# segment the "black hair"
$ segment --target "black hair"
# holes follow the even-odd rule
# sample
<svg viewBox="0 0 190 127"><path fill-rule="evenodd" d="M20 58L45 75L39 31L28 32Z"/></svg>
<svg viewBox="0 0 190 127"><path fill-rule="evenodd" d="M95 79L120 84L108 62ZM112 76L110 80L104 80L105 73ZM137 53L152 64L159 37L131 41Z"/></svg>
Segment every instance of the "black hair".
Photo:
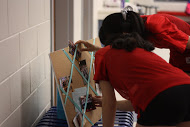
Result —
<svg viewBox="0 0 190 127"><path fill-rule="evenodd" d="M136 48L141 48L147 51L151 51L155 49L154 45L148 41L144 40L138 33L134 32L130 33L124 34L116 34L116 35L111 37L111 35L108 40L109 41L111 46L112 46L112 48L120 49L124 49L128 51L129 52L133 51Z"/></svg>
<svg viewBox="0 0 190 127"><path fill-rule="evenodd" d="M132 11L128 11L126 15L126 19L125 21L121 13L115 13L108 16L104 19L101 27L99 31L99 36L101 43L105 45L105 46L110 45L112 45L113 48L122 49L126 49L127 51L131 51L137 47L142 48L148 51L150 51L154 50L154 48L153 44L145 40L146 36L146 33L143 19L140 16L140 15Z"/></svg>

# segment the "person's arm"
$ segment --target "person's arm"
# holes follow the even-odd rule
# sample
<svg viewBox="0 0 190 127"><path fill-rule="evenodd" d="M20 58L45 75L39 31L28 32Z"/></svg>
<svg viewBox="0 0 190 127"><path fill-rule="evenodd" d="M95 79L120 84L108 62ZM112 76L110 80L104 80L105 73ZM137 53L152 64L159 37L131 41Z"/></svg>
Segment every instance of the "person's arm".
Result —
<svg viewBox="0 0 190 127"><path fill-rule="evenodd" d="M146 29L152 33L149 38L149 41L154 43L155 47L159 48L163 48L174 49L179 52L182 53L186 50L184 49L188 49L190 48L190 44L189 35L188 35L178 28L175 23L171 22L167 17L158 15L153 15L149 20L148 24L146 27ZM183 24L182 20L180 23Z"/></svg>
<svg viewBox="0 0 190 127"><path fill-rule="evenodd" d="M80 40L75 43L76 44L84 44L86 48L82 48L79 50L84 51L95 51L95 52L99 50L100 49L102 48L100 47L99 47L88 42L83 40Z"/></svg>
<svg viewBox="0 0 190 127"><path fill-rule="evenodd" d="M116 112L116 102L115 93L113 88L109 82L107 81L100 80L99 82L102 90L102 113L103 123L103 127L113 127L114 125L115 116Z"/></svg>
<svg viewBox="0 0 190 127"><path fill-rule="evenodd" d="M132 105L131 101L127 100L120 100L122 101L117 101L116 104L116 109L122 111L134 111L134 109ZM102 107L102 97L100 96L95 96L94 98L93 96L93 100L94 102L96 107Z"/></svg>
<svg viewBox="0 0 190 127"><path fill-rule="evenodd" d="M127 100L123 100L121 101L117 101L117 110L124 111L134 111L134 109L132 105L131 101Z"/></svg>

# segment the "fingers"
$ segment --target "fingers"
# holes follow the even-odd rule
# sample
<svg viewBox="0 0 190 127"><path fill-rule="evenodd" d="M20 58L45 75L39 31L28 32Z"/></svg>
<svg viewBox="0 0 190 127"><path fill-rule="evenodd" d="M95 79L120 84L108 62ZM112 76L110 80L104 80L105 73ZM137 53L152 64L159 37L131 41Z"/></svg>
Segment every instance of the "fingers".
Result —
<svg viewBox="0 0 190 127"><path fill-rule="evenodd" d="M80 43L85 44L87 43L87 42L83 40L80 40L75 43L76 44L82 44Z"/></svg>
<svg viewBox="0 0 190 127"><path fill-rule="evenodd" d="M89 43L83 40L80 40L76 42L75 45L78 44L83 44L87 47L85 48L81 48L78 50L83 51L91 51L91 49L87 48L89 45Z"/></svg>
<svg viewBox="0 0 190 127"><path fill-rule="evenodd" d="M94 96L97 98L102 98L102 96Z"/></svg>
<svg viewBox="0 0 190 127"><path fill-rule="evenodd" d="M88 42L83 40L80 40L76 42L75 45L78 44L84 44L85 48L80 48L80 51L97 51L97 47L92 44Z"/></svg>
<svg viewBox="0 0 190 127"><path fill-rule="evenodd" d="M100 96L96 96L92 97L92 98L96 107L102 107L102 97Z"/></svg>
<svg viewBox="0 0 190 127"><path fill-rule="evenodd" d="M98 102L101 101L101 98L97 98L96 96L91 98L93 99L93 100Z"/></svg>
<svg viewBox="0 0 190 127"><path fill-rule="evenodd" d="M102 107L102 104L98 103L94 103L96 107Z"/></svg>
<svg viewBox="0 0 190 127"><path fill-rule="evenodd" d="M98 107L102 107L102 103L99 101L94 101L95 106Z"/></svg>
<svg viewBox="0 0 190 127"><path fill-rule="evenodd" d="M84 51L90 51L90 49L88 48L82 48L79 50Z"/></svg>

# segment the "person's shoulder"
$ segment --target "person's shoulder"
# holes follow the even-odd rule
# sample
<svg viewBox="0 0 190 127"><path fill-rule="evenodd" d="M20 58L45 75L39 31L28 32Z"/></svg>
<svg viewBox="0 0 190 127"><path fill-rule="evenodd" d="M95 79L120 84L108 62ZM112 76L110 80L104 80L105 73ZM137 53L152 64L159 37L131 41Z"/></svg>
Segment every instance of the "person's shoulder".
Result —
<svg viewBox="0 0 190 127"><path fill-rule="evenodd" d="M148 15L146 22L146 28L150 30L152 32L157 33L161 32L160 26L164 26L164 25L169 23L169 21L166 15L160 14L154 14L149 16Z"/></svg>
<svg viewBox="0 0 190 127"><path fill-rule="evenodd" d="M159 21L164 21L167 17L167 15L161 14L155 14L147 16L147 21L150 23L154 23L152 24L159 23Z"/></svg>
<svg viewBox="0 0 190 127"><path fill-rule="evenodd" d="M97 55L105 56L107 53L108 52L111 50L111 46L109 45L105 47L100 49L96 52L96 56Z"/></svg>

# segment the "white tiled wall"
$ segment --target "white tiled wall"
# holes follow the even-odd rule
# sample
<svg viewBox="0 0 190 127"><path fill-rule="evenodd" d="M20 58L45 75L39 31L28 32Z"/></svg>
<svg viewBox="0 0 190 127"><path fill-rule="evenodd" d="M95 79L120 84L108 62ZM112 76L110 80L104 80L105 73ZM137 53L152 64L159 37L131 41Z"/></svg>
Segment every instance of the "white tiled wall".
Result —
<svg viewBox="0 0 190 127"><path fill-rule="evenodd" d="M0 110L0 119L1 123L7 116L8 118L8 116L11 112L11 105L10 101L11 103L11 98L10 85L10 81L8 80L5 81L0 84L0 103L1 101Z"/></svg>
<svg viewBox="0 0 190 127"><path fill-rule="evenodd" d="M19 1L13 0L7 0L8 2L8 17L9 33L10 35L13 34L17 33L27 28L28 26L28 0L17 0Z"/></svg>
<svg viewBox="0 0 190 127"><path fill-rule="evenodd" d="M0 60L1 58L0 67L0 82L1 82L6 78L16 71L17 70L19 69L20 65L19 45L19 34L17 34L11 37L6 39L7 40L0 41Z"/></svg>
<svg viewBox="0 0 190 127"><path fill-rule="evenodd" d="M50 28L47 26L50 26L50 22L48 21L46 22L41 25L39 25L37 29L38 29L38 54L40 54L44 52L45 50L49 48L50 37L48 36L50 32Z"/></svg>
<svg viewBox="0 0 190 127"><path fill-rule="evenodd" d="M10 80L11 97L11 111L13 111L27 98L30 94L30 75L29 64L26 64L23 68L13 75L11 76L9 80Z"/></svg>
<svg viewBox="0 0 190 127"><path fill-rule="evenodd" d="M47 109L50 105L50 64L48 55L50 51L50 0L0 0L0 127L29 127L35 125L35 121L38 121L38 119Z"/></svg>
<svg viewBox="0 0 190 127"><path fill-rule="evenodd" d="M44 22L45 13L44 15L45 11L44 13L45 9L44 8L45 5L44 0L29 0L29 6L30 4L29 9L29 24L30 26L38 24L42 22L43 20Z"/></svg>
<svg viewBox="0 0 190 127"><path fill-rule="evenodd" d="M0 15L1 19L0 22L0 26L1 30L0 39L6 38L8 35L8 25L7 21L8 23L7 10L7 0L0 0Z"/></svg>
<svg viewBox="0 0 190 127"><path fill-rule="evenodd" d="M1 127L21 127L21 122L20 115L21 117L20 109L20 108L14 112L5 122Z"/></svg>
<svg viewBox="0 0 190 127"><path fill-rule="evenodd" d="M27 30L20 33L20 49L21 65L27 64L26 63L28 62L37 56L37 52L38 48L37 47L38 43L38 39L37 28L35 27L31 27L33 28L27 29Z"/></svg>
<svg viewBox="0 0 190 127"><path fill-rule="evenodd" d="M50 79L46 79L39 87L38 91L37 89L38 103L38 109L40 113L46 106L50 99ZM44 94L48 95L44 97L45 96L40 96Z"/></svg>
<svg viewBox="0 0 190 127"><path fill-rule="evenodd" d="M45 65L44 67L45 61L44 63L45 58L44 60L44 55L41 55L39 56L32 61L30 63L31 81L31 92L35 90L45 79Z"/></svg>

